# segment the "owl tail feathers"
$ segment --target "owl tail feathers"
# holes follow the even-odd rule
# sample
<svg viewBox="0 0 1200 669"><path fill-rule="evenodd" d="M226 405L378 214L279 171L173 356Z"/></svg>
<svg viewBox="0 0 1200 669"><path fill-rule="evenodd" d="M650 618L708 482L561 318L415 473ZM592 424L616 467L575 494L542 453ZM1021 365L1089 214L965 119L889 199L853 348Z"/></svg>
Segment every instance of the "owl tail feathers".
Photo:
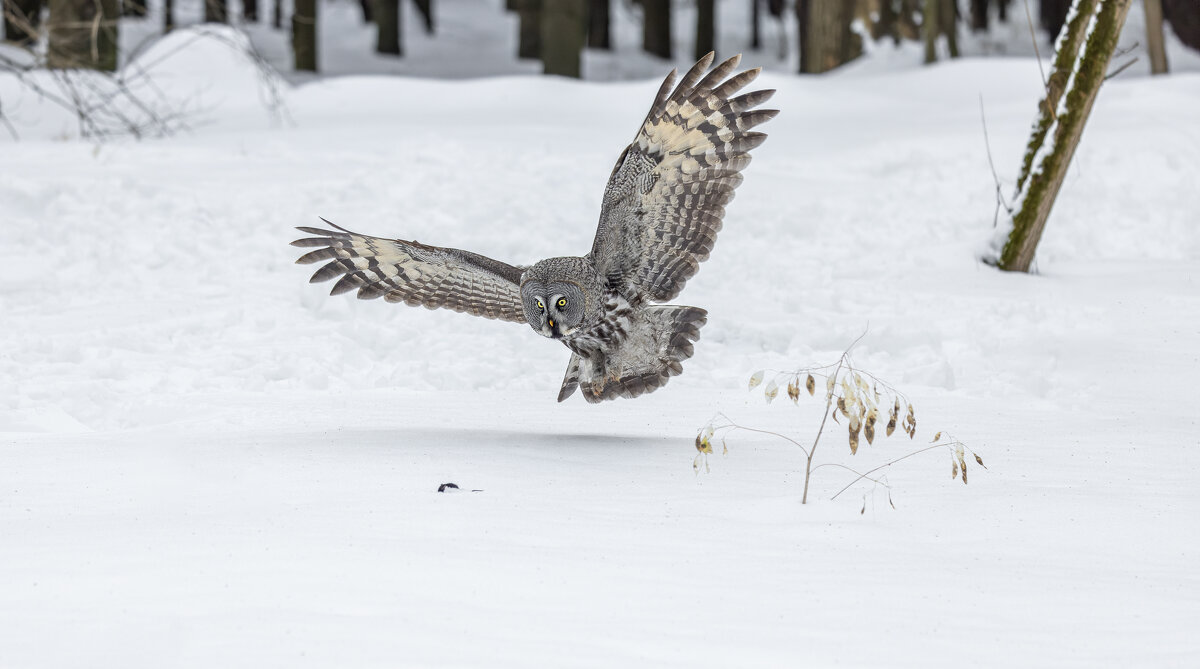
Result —
<svg viewBox="0 0 1200 669"><path fill-rule="evenodd" d="M593 403L619 398L633 398L653 391L666 384L669 378L682 373L682 361L692 357L694 350L693 343L699 339L699 330L707 322L707 312L694 306L649 306L643 327L631 333L619 348L603 358L583 358L573 353L557 401L562 402L580 388L586 401Z"/></svg>

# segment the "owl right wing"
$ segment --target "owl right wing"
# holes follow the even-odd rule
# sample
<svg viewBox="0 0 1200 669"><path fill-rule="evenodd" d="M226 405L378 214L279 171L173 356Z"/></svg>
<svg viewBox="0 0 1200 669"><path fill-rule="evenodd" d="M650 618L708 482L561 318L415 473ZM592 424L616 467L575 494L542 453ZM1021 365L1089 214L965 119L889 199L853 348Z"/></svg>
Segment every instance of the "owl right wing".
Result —
<svg viewBox="0 0 1200 669"><path fill-rule="evenodd" d="M675 298L709 255L721 226L725 206L733 197L735 188L742 182L741 172L750 162L749 151L761 144L767 136L751 129L774 117L779 111L754 108L770 99L774 90L760 90L734 96L760 73L757 68L732 75L741 57L736 55L706 72L713 62L712 52L696 63L673 89L675 71L665 79L635 139L620 156L604 191L603 206L590 258L609 282L632 286L657 303Z"/></svg>
<svg viewBox="0 0 1200 669"><path fill-rule="evenodd" d="M446 308L487 318L526 323L519 286L523 268L457 249L430 246L411 241L385 239L357 234L321 219L337 231L299 226L300 231L318 236L295 240L291 245L299 247L321 247L300 257L296 262L301 265L330 260L313 274L309 283L321 282L340 276L330 294L337 295L356 289L359 299L374 299L382 296L386 301L430 308Z"/></svg>

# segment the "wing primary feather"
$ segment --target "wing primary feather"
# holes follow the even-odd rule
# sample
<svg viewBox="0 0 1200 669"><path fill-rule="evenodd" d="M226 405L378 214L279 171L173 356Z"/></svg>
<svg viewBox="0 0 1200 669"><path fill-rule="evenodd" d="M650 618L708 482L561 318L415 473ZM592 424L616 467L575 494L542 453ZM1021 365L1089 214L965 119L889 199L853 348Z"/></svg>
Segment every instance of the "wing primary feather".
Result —
<svg viewBox="0 0 1200 669"><path fill-rule="evenodd" d="M729 79L713 90L713 94L721 99L725 99L737 92L756 79L762 68L755 68L743 72Z"/></svg>
<svg viewBox="0 0 1200 669"><path fill-rule="evenodd" d="M712 63L715 57L715 52L710 52L698 60L688 71L683 77L669 98L669 102L673 102L677 104L681 104L685 102L696 84L701 78L705 71Z"/></svg>

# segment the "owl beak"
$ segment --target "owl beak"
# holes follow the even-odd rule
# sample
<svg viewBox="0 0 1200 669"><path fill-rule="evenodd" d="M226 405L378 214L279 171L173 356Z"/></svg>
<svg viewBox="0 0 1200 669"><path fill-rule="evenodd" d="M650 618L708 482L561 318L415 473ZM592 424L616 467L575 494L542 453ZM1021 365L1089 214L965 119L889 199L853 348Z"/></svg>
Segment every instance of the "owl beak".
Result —
<svg viewBox="0 0 1200 669"><path fill-rule="evenodd" d="M552 329L554 326L554 321L551 319L549 319L548 322L549 325Z"/></svg>

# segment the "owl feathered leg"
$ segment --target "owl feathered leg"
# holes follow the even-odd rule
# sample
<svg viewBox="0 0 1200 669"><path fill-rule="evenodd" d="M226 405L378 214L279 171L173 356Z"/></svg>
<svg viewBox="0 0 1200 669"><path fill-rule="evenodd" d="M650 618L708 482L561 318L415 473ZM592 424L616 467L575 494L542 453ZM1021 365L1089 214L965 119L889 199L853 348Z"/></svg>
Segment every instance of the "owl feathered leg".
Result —
<svg viewBox="0 0 1200 669"><path fill-rule="evenodd" d="M692 356L694 351L693 343L699 339L699 330L707 321L707 311L695 307L663 305L647 307L643 317L634 321L638 324L615 349L599 352L590 356L572 355L559 396L560 403L580 388L586 401L595 403L620 397L631 398L651 392L665 385L669 378L682 372L682 362Z"/></svg>

